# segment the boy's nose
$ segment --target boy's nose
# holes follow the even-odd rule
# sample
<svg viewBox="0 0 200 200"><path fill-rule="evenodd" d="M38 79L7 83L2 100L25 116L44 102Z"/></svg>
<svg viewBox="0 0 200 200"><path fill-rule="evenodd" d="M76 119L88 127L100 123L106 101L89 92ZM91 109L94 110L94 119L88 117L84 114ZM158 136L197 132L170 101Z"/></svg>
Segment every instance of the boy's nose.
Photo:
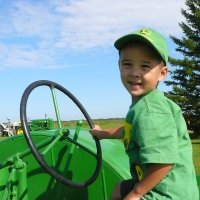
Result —
<svg viewBox="0 0 200 200"><path fill-rule="evenodd" d="M129 74L130 76L135 77L139 77L140 75L140 73L138 69L132 69Z"/></svg>

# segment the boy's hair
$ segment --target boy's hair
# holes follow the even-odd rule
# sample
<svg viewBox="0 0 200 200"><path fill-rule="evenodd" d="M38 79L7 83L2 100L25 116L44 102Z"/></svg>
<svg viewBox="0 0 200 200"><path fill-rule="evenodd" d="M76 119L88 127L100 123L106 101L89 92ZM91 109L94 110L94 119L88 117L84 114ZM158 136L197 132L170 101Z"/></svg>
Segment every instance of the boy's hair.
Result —
<svg viewBox="0 0 200 200"><path fill-rule="evenodd" d="M119 56L121 55L121 51L123 48L131 46L136 47L141 46L145 46L149 51L150 56L154 58L159 62L161 63L162 61L165 66L163 58L161 57L159 53L155 50L156 49L151 46L153 45L149 45L149 44L142 41L134 40L126 44L124 44L124 45L119 51Z"/></svg>
<svg viewBox="0 0 200 200"><path fill-rule="evenodd" d="M136 31L135 31L123 36L117 40L116 40L114 44L115 48L119 50L119 51L124 47L133 42L137 42L145 44L153 48L159 56L160 56L164 63L166 65L168 61L168 50L167 43L165 39L161 34L156 31L152 29L147 28L143 28Z"/></svg>

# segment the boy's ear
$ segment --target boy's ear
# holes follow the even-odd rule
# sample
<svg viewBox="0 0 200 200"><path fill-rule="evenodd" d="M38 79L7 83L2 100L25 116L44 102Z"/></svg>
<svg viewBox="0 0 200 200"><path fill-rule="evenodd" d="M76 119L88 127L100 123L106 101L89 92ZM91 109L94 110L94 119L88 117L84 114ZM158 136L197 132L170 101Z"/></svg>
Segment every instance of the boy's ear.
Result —
<svg viewBox="0 0 200 200"><path fill-rule="evenodd" d="M164 67L163 67L160 73L160 76L159 81L162 81L164 78L165 80L165 78L167 75L168 71L168 67L166 66Z"/></svg>

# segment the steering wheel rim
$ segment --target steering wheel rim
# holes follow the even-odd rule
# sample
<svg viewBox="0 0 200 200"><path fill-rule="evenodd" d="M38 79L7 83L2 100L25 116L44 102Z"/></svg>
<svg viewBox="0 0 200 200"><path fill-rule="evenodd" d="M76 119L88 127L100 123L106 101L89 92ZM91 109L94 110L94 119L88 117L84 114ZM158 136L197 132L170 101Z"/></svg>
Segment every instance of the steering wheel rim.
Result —
<svg viewBox="0 0 200 200"><path fill-rule="evenodd" d="M90 127L91 128L95 127L89 115L83 106L75 96L62 86L54 82L47 80L40 80L32 83L26 88L22 96L20 104L20 118L25 137L28 145L29 146L32 153L37 161L44 170L52 176L59 182L65 185L75 188L80 188L85 187L89 185L95 181L100 171L102 162L102 157L101 148L99 140L95 137L93 137L95 141L97 151L96 156L96 167L91 177L88 179L82 182L74 182L66 178L59 173L53 168L50 167L45 161L42 156L37 149L32 140L28 126L27 116L27 112L26 111L28 98L30 94L36 87L43 86L47 86L52 87L57 89L69 97L76 105L80 110L85 117Z"/></svg>

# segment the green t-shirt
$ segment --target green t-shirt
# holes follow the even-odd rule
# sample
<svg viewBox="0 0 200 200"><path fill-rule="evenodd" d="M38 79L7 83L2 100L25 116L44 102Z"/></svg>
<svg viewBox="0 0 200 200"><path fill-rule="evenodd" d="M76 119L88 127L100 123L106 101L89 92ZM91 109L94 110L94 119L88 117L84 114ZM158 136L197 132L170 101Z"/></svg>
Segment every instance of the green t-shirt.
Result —
<svg viewBox="0 0 200 200"><path fill-rule="evenodd" d="M160 183L143 197L144 200L181 200L185 199L190 200L199 200L199 196L194 168L192 158L192 147L185 121L182 115L181 109L172 101L165 97L163 93L156 89L141 97L136 103L131 105L125 121L124 132L124 141L126 152L129 156L130 164L136 166L140 181L146 170L146 165L149 163L173 163L174 165L172 169Z"/></svg>

